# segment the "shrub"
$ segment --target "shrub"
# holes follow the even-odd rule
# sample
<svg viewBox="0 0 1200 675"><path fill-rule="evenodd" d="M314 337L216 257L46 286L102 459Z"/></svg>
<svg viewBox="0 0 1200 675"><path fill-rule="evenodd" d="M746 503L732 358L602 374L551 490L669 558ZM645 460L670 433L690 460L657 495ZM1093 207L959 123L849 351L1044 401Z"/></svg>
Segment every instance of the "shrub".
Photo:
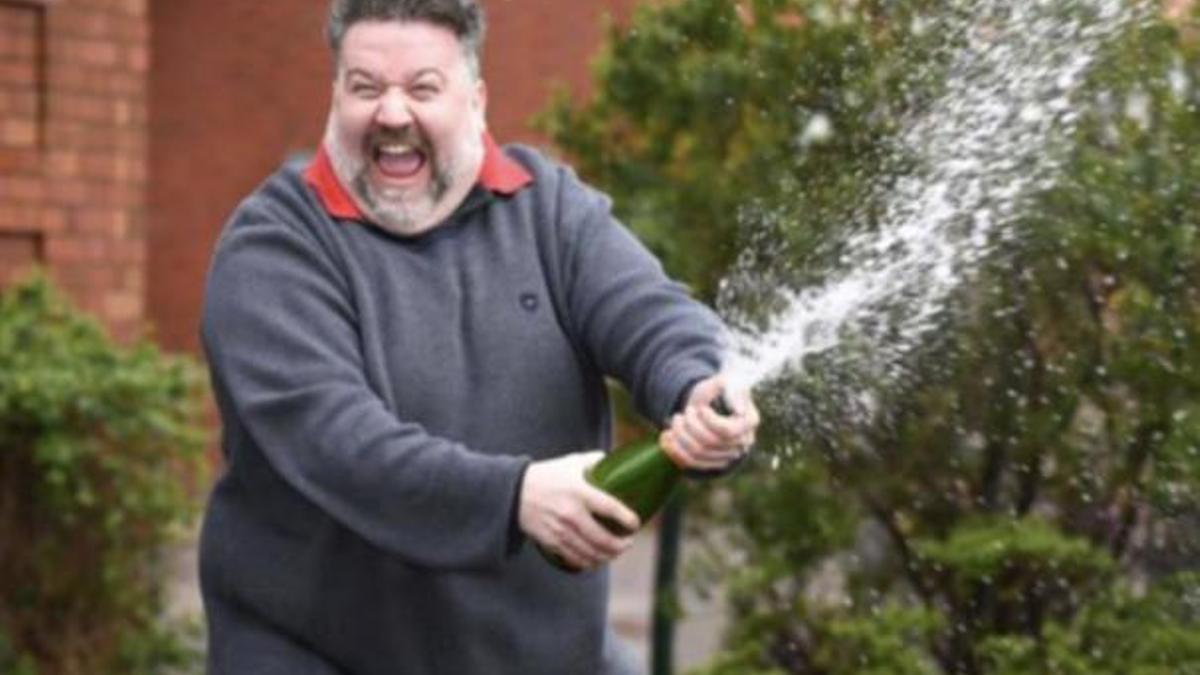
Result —
<svg viewBox="0 0 1200 675"><path fill-rule="evenodd" d="M0 552L0 671L48 675L160 672L162 667L183 667L196 658L182 631L163 622L163 547L188 530L196 512L196 491L204 482L203 382L194 363L165 356L146 343L127 348L115 346L96 323L72 308L44 277L36 276L0 294Z"/></svg>
<svg viewBox="0 0 1200 675"><path fill-rule="evenodd" d="M877 417L851 417L823 393L839 375L816 361L802 376L758 392L769 416L747 469L692 502L692 529L712 544L693 560L700 589L723 588L730 610L725 650L703 671L712 675L898 673L1200 673L1200 599L1194 571L1200 564L1200 165L1200 2L1172 21L1150 15L1107 45L1079 100L1079 119L1060 181L1038 194L1017 228L1023 236L965 292L951 327L932 350L914 355L913 377L902 388L877 392ZM596 98L582 105L562 98L542 120L558 144L578 159L582 173L612 193L623 217L655 246L671 269L713 298L723 268L737 252L737 217L769 227L753 262L800 286L829 270L837 248L809 244L837 240L841 217L879 173L880 150L900 119L929 99L938 85L909 77L909 66L930 48L919 14L963 7L963 2L843 0L681 0L643 6L626 30L617 28L596 71ZM825 117L820 143L797 144L818 114Z"/></svg>

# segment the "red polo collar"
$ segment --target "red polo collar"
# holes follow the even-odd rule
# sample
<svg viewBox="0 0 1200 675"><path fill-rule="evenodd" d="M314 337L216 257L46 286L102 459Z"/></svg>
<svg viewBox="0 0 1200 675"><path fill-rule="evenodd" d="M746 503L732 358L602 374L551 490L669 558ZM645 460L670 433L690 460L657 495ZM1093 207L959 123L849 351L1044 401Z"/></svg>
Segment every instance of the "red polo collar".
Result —
<svg viewBox="0 0 1200 675"><path fill-rule="evenodd" d="M367 219L337 177L323 143L304 172L304 180L312 189L328 213L335 218L363 221ZM493 192L511 196L533 181L532 176L518 163L506 156L486 130L483 137L484 147L484 157L477 180L479 184Z"/></svg>

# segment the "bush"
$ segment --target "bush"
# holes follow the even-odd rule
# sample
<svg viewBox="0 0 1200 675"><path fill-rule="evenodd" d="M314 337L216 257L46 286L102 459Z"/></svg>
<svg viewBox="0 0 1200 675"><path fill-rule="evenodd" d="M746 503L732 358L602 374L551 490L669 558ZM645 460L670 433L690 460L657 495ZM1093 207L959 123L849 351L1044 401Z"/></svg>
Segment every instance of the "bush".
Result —
<svg viewBox="0 0 1200 675"><path fill-rule="evenodd" d="M1038 195L1016 228L1023 236L963 294L951 328L930 351L914 354L914 376L892 391L876 391L879 414L864 420L839 408L836 365L817 361L800 377L759 391L767 416L757 452L740 476L715 484L691 511L693 530L708 546L691 561L700 589L723 588L731 611L725 649L704 672L712 674L991 673L1200 673L1200 597L1194 572L1200 564L1200 152L1200 49L1195 36L1200 7L1173 22L1151 15L1108 44L1081 97L1078 124L1061 180ZM832 267L839 235L842 215L867 193L896 122L934 96L937 84L913 78L911 64L937 55L920 13L952 10L963 3L814 0L682 0L643 6L627 30L615 28L596 72L596 98L580 106L563 97L542 121L557 143L576 158L583 173L613 194L621 216L652 243L671 269L714 298L722 271L739 249L738 219L754 223L767 241L749 242L756 263L784 284L804 286ZM826 134L807 134L818 115Z"/></svg>
<svg viewBox="0 0 1200 675"><path fill-rule="evenodd" d="M155 673L196 661L182 627L163 624L163 547L188 530L196 515L197 489L205 483L202 381L198 367L184 359L167 357L145 343L127 349L114 345L97 324L69 306L45 278L35 277L0 294L0 551L0 671L47 675Z"/></svg>

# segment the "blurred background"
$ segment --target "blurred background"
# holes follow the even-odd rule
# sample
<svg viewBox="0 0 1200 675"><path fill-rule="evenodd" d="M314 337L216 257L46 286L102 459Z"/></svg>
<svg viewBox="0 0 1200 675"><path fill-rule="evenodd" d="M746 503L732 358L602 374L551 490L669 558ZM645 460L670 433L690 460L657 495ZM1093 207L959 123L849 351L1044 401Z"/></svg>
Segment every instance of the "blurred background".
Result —
<svg viewBox="0 0 1200 675"><path fill-rule="evenodd" d="M501 142L526 141L571 159L584 177L614 196L616 212L695 293L747 328L778 310L782 292L818 287L836 272L848 236L883 230L890 185L939 175L894 139L937 107L958 53L1012 53L1012 66L1024 66L1019 8L1075 24L1060 41L1088 43L1091 67L1052 113L993 95L1002 120L1045 114L1060 130L1038 155L1055 156L1054 172L1024 195L1005 231L947 298L933 330L916 338L890 380L861 369L874 342L849 340L756 390L767 418L756 451L735 478L690 488L680 585L658 594L654 579L658 526L614 567L613 624L646 658L651 650L652 606L678 618L675 661L660 668L716 675L1200 674L1200 131L1200 10L1193 0L699 0L490 0L485 72L492 134ZM0 0L0 675L198 672L202 635L191 545L205 493L221 463L196 333L202 286L213 243L234 206L285 159L314 150L324 127L332 68L323 40L324 0ZM1081 28L1114 8L1135 8L1137 19L1112 23L1102 39ZM967 230L986 204L960 215ZM624 434L639 433L626 412Z"/></svg>

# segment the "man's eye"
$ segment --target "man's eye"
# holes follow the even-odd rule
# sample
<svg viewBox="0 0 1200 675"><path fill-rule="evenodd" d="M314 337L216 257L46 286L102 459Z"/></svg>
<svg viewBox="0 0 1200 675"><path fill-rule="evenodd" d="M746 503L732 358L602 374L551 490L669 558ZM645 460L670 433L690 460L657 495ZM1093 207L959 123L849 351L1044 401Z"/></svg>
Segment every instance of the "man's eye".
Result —
<svg viewBox="0 0 1200 675"><path fill-rule="evenodd" d="M429 98L435 96L439 91L436 85L426 83L424 84L417 84L412 89L413 95L419 98Z"/></svg>
<svg viewBox="0 0 1200 675"><path fill-rule="evenodd" d="M376 95L378 92L378 87L370 84L361 83L351 85L351 93L352 93L358 96L368 97Z"/></svg>

